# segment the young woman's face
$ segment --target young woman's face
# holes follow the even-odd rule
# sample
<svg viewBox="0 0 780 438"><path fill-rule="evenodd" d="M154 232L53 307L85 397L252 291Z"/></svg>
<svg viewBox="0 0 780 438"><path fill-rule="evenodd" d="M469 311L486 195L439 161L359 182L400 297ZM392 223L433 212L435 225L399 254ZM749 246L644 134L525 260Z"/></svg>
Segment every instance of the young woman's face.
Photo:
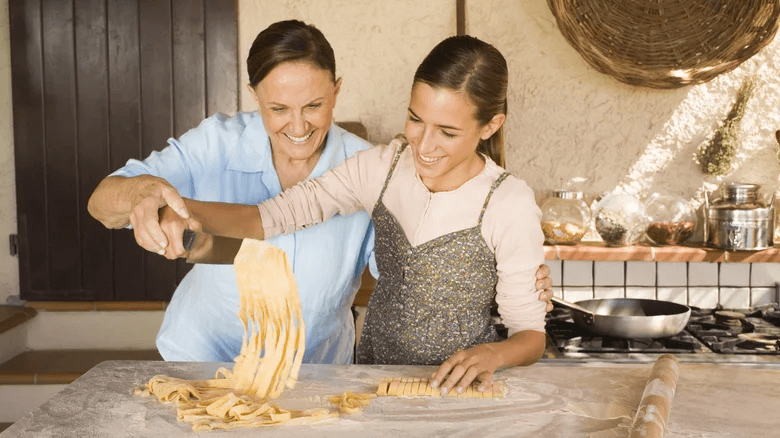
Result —
<svg viewBox="0 0 780 438"><path fill-rule="evenodd" d="M491 130L490 125L480 126L475 116L477 108L462 93L446 89L433 87L425 83L417 82L413 85L405 128L405 133L413 154L416 169L423 183L432 191L449 191L457 188L480 172L484 163L476 151L481 138L487 139L495 130Z"/></svg>
<svg viewBox="0 0 780 438"><path fill-rule="evenodd" d="M266 131L269 136L275 156L295 160L307 160L318 154L323 145L332 121L333 112L342 79L333 82L330 72L306 62L286 62L277 66L254 87L248 86L258 106Z"/></svg>

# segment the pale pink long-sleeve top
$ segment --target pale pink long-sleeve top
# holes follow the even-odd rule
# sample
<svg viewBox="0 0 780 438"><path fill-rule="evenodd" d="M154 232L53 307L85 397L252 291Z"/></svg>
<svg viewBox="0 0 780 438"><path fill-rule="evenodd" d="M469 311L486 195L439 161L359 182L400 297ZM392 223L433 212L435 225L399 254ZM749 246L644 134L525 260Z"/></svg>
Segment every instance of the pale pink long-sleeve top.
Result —
<svg viewBox="0 0 780 438"><path fill-rule="evenodd" d="M518 331L533 330L544 332L545 302L539 301L535 285L535 272L544 259L543 248L544 237L540 227L541 213L535 202L533 192L524 181L509 175L493 193L483 218L481 231L485 241L495 255L498 278L496 300L503 323L509 330L510 336ZM332 170L315 179L304 181L258 206L266 238L293 232L327 220L336 214L349 215L362 209L371 214L376 204L396 152L402 143L394 139L389 145L376 147L357 153ZM402 153L383 198L383 203L400 224L413 247L443 235L477 225L481 209L492 185L505 170L485 156L486 165L479 174L452 191L430 192L422 182L415 169L411 150L408 146Z"/></svg>

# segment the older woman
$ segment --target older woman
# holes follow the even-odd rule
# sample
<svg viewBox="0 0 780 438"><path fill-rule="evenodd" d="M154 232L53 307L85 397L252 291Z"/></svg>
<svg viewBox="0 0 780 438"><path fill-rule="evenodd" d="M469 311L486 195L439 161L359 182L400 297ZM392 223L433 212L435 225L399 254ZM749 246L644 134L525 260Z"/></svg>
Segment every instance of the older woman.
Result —
<svg viewBox="0 0 780 438"><path fill-rule="evenodd" d="M220 114L210 117L178 139L169 139L169 146L141 161L133 160L100 183L89 201L89 212L107 227L116 228L132 225L139 245L172 259L186 253L180 240L168 241L159 225L158 209L169 210L168 204L184 217L188 216L181 196L193 199L255 205L302 181L319 176L370 144L335 125L331 117L342 80L335 75L335 59L332 48L320 31L299 21L284 21L273 24L259 34L251 47L247 60L251 91L259 111L228 117ZM312 363L352 363L355 337L354 325L350 307L364 270L370 263L372 274L377 275L373 259L373 230L367 213L360 212L346 216L339 216L313 227L269 240L288 254L297 281L307 333L304 361ZM188 361L231 361L240 351L243 328L237 316L239 304L236 281L231 265L196 264L176 289L157 337L157 347L165 360ZM549 288L548 267L539 269L537 289ZM543 289L540 300L549 302L552 291Z"/></svg>

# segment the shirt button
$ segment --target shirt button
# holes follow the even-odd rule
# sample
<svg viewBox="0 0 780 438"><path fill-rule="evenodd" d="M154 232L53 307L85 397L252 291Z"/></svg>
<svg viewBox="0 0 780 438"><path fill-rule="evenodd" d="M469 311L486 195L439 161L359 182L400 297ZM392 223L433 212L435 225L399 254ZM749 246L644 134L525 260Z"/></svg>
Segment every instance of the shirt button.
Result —
<svg viewBox="0 0 780 438"><path fill-rule="evenodd" d="M407 251L407 255L411 255L412 254L412 250L410 249L408 250Z"/></svg>
<svg viewBox="0 0 780 438"><path fill-rule="evenodd" d="M409 266L404 266L404 271L408 271L410 268Z"/></svg>

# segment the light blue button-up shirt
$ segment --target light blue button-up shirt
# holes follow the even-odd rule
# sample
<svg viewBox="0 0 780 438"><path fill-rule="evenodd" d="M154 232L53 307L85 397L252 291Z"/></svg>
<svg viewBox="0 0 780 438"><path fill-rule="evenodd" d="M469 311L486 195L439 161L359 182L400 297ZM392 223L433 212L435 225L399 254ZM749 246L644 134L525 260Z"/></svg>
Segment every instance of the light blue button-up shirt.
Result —
<svg viewBox="0 0 780 438"><path fill-rule="evenodd" d="M268 241L287 252L297 283L306 330L305 363L352 363L355 335L351 304L359 287L362 271L371 260L372 273L377 273L373 259L374 235L368 214L362 211L348 216L337 216L327 222L287 235L276 237ZM167 179L184 197L198 200L248 204L257 204L280 193L281 185L272 161L270 142L259 113L239 113L231 118L220 114L210 117L178 139L171 139L164 150L152 153L145 161L131 160L114 174L125 177L149 174ZM238 317L239 299L233 265L196 264L178 286L166 311L156 342L161 355L168 361L231 361L240 353L243 327ZM372 147L369 143L333 124L330 129L322 155L308 178L318 177L358 151Z"/></svg>

